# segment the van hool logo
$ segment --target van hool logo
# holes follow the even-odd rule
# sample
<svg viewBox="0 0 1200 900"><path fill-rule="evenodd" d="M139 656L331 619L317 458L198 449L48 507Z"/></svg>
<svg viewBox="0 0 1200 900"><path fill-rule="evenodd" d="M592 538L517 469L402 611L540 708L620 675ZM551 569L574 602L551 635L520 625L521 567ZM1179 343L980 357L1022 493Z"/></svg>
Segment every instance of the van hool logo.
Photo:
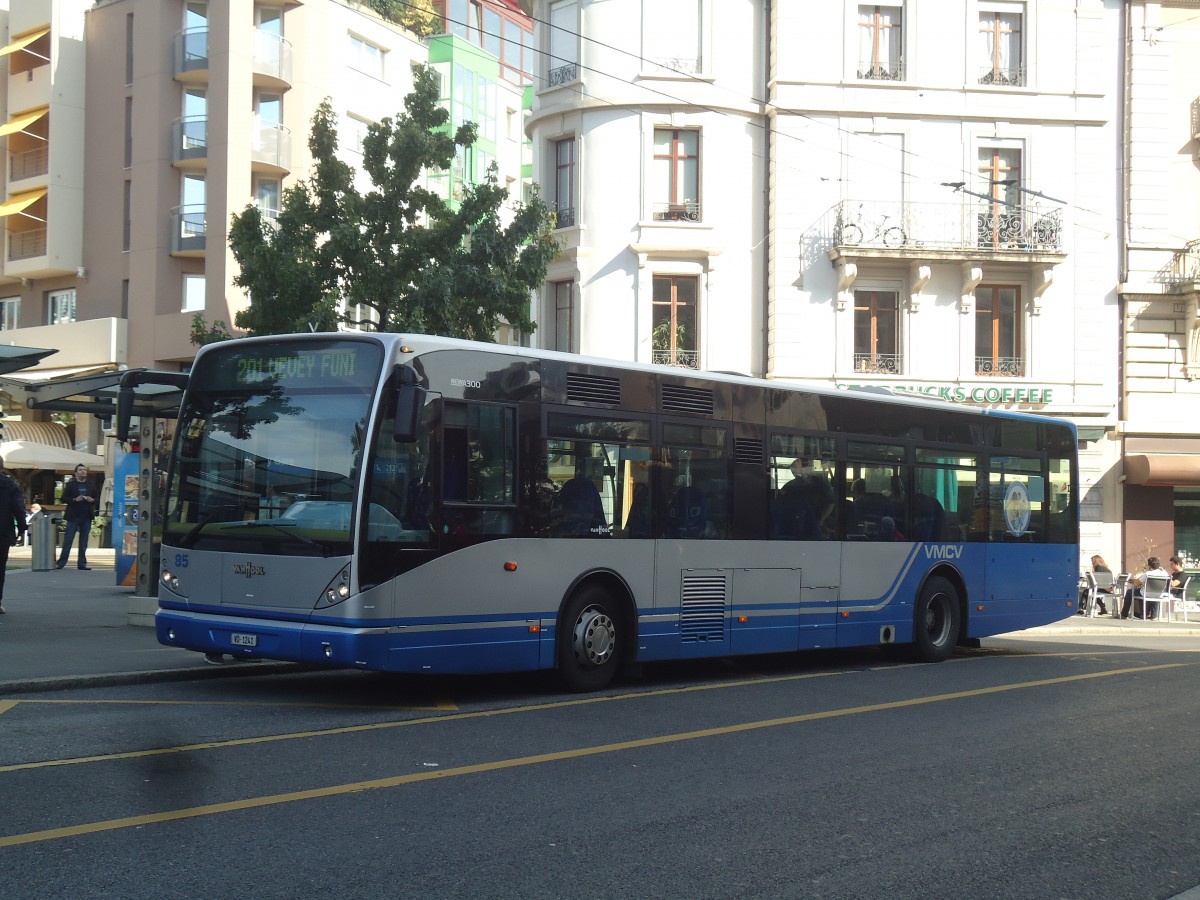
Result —
<svg viewBox="0 0 1200 900"><path fill-rule="evenodd" d="M265 575L265 567L247 562L245 563L234 564L232 572L236 575L243 575L249 579L257 575Z"/></svg>

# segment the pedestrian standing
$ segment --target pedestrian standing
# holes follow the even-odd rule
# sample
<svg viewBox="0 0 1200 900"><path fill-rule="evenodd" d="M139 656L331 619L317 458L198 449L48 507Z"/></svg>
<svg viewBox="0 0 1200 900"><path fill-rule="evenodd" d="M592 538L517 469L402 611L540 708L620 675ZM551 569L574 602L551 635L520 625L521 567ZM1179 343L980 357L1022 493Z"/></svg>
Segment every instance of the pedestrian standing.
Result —
<svg viewBox="0 0 1200 900"><path fill-rule="evenodd" d="M66 526L63 546L58 559L57 568L62 569L66 566L74 539L77 531L79 535L79 549L77 559L77 567L81 570L91 570L85 561L92 521L96 514L96 503L91 486L88 481L88 468L81 463L75 469L73 478L64 485L61 499L66 508L65 516Z"/></svg>
<svg viewBox="0 0 1200 900"><path fill-rule="evenodd" d="M3 599L5 576L10 548L23 538L26 531L26 516L23 493L15 481L3 471L4 463L0 457L0 614L4 614Z"/></svg>

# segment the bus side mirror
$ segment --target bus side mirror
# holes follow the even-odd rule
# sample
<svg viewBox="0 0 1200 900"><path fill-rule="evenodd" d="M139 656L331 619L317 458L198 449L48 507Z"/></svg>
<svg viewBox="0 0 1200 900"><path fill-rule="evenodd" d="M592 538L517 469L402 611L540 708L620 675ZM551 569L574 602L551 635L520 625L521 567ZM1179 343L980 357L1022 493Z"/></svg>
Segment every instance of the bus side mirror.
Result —
<svg viewBox="0 0 1200 900"><path fill-rule="evenodd" d="M396 442L411 443L416 439L421 415L425 402L427 390L419 384L420 378L416 371L409 365L399 367L393 438Z"/></svg>

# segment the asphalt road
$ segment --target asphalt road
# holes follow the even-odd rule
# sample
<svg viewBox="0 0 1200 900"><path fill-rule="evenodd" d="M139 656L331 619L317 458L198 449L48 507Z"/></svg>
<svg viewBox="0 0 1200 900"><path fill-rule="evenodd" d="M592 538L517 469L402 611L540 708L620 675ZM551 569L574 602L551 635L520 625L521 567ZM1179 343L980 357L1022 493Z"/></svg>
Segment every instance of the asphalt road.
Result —
<svg viewBox="0 0 1200 900"><path fill-rule="evenodd" d="M541 678L417 679L359 673L305 673L81 690L0 700L0 878L6 900L61 897L332 896L343 898L938 897L1168 898L1200 885L1200 638L1094 644L1004 639L937 665L909 665L871 651L653 667L639 680L598 695L565 695Z"/></svg>

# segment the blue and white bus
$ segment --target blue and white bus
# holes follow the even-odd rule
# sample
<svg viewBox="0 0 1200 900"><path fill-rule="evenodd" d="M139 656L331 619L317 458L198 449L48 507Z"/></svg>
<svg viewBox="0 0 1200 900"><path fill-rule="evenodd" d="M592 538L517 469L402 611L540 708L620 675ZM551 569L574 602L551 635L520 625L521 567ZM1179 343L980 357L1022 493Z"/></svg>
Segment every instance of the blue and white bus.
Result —
<svg viewBox="0 0 1200 900"><path fill-rule="evenodd" d="M346 333L247 338L208 345L199 351L185 387L169 470L163 526L157 633L162 643L203 652L410 673L468 673L556 670L573 690L598 690L624 669L649 661L785 652L816 648L909 644L920 660L944 660L959 643L1059 620L1075 611L1078 556L1076 437L1071 423L1030 415L954 407L936 400L777 382L414 335Z"/></svg>

